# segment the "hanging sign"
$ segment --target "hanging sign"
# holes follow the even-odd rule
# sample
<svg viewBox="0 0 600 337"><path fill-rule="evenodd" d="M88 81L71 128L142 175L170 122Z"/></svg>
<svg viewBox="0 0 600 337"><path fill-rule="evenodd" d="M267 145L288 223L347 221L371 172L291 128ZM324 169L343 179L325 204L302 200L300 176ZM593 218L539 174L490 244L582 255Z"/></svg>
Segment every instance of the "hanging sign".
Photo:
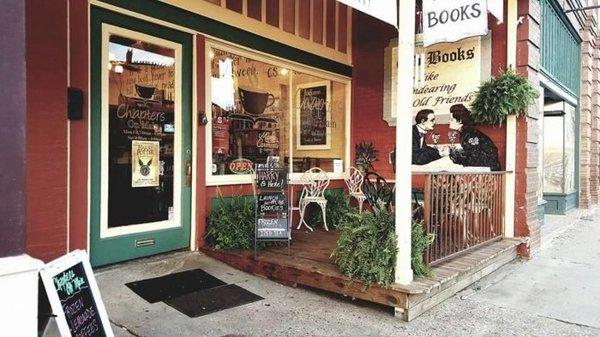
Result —
<svg viewBox="0 0 600 337"><path fill-rule="evenodd" d="M297 115L297 126L299 130L297 130L297 148L304 150L323 150L330 149L331 145L330 132L329 126L330 114L328 106L328 99L331 99L330 90L330 85L328 81L319 82L299 85L297 95L298 108L299 112Z"/></svg>
<svg viewBox="0 0 600 337"><path fill-rule="evenodd" d="M425 47L442 42L454 42L469 37L487 35L488 30L487 5L487 0L423 0L423 43Z"/></svg>
<svg viewBox="0 0 600 337"><path fill-rule="evenodd" d="M158 141L144 141L134 140L131 142L132 152L132 187L154 187L159 186L159 152L160 146Z"/></svg>
<svg viewBox="0 0 600 337"><path fill-rule="evenodd" d="M397 4L396 0L338 0L338 2L343 3L355 9L365 13L385 22L397 27Z"/></svg>
<svg viewBox="0 0 600 337"><path fill-rule="evenodd" d="M114 337L108 318L87 254L83 251L77 250L47 264L40 272L41 277L58 326L61 336Z"/></svg>

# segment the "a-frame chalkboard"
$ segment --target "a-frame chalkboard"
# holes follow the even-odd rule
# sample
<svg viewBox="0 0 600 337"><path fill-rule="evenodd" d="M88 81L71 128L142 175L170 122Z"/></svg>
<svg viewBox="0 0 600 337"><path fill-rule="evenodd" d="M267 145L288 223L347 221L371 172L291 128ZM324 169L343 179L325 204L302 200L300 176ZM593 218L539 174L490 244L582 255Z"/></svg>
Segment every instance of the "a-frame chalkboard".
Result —
<svg viewBox="0 0 600 337"><path fill-rule="evenodd" d="M87 254L81 250L77 250L46 264L40 273L53 312L56 316L56 321L62 337L73 336L102 337L114 337L113 333Z"/></svg>

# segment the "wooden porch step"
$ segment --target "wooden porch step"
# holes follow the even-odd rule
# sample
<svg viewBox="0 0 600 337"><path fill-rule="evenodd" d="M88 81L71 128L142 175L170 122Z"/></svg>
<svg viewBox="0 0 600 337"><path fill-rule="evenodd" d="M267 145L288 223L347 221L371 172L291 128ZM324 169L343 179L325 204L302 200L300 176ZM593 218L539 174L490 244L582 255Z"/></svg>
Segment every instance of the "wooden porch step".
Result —
<svg viewBox="0 0 600 337"><path fill-rule="evenodd" d="M339 234L332 232L317 231L313 232L294 231L291 249L291 255L287 255L287 247L275 247L260 251L256 260L252 250L240 251L217 251L206 248L202 249L207 255L219 260L237 269L276 281L289 286L301 285L333 292L355 299L355 298L395 307L397 315L408 321L416 317L508 262L516 258L517 254L516 248L522 241L514 239L504 239L476 249L456 258L444 262L433 268L433 276L417 279L409 285L392 284L389 288L376 285L367 286L342 274L329 257Z"/></svg>

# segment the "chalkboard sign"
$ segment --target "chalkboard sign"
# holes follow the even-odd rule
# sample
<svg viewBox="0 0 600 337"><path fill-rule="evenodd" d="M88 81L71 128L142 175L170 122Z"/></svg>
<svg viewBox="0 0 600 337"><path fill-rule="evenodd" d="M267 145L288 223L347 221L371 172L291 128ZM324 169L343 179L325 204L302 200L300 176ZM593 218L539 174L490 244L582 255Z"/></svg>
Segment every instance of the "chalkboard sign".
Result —
<svg viewBox="0 0 600 337"><path fill-rule="evenodd" d="M258 214L262 215L269 214L275 214L279 216L286 216L287 212L287 197L282 193L262 193L257 196L257 210Z"/></svg>
<svg viewBox="0 0 600 337"><path fill-rule="evenodd" d="M61 336L110 337L114 336L91 268L87 254L83 251L77 250L47 264L40 272L49 301L56 319Z"/></svg>
<svg viewBox="0 0 600 337"><path fill-rule="evenodd" d="M256 183L258 189L268 189L279 190L287 187L287 170L283 169L263 168L258 168L256 171Z"/></svg>
<svg viewBox="0 0 600 337"><path fill-rule="evenodd" d="M297 133L298 137L297 143L299 149L329 149L331 145L329 128L330 112L328 106L328 102L330 99L330 84L326 81L322 82L298 85L298 95L297 100L299 113L297 114L298 118L297 124L299 129Z"/></svg>
<svg viewBox="0 0 600 337"><path fill-rule="evenodd" d="M257 239L276 239L289 240L289 224L287 218L258 218L257 221L257 234L256 232Z"/></svg>

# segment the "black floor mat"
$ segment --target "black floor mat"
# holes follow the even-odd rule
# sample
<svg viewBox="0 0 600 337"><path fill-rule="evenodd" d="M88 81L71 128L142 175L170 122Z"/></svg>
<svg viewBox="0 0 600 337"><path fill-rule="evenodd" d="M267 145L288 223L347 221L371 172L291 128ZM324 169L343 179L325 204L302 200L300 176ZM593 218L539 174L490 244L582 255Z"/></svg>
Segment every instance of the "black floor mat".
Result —
<svg viewBox="0 0 600 337"><path fill-rule="evenodd" d="M262 300L263 298L244 289L234 284L226 285L198 291L165 301L165 303L189 317L198 317L226 309L235 307L257 301Z"/></svg>
<svg viewBox="0 0 600 337"><path fill-rule="evenodd" d="M130 289L150 303L167 300L200 290L221 286L226 284L226 283L200 269L193 270L176 273L160 277L132 282L126 284Z"/></svg>

